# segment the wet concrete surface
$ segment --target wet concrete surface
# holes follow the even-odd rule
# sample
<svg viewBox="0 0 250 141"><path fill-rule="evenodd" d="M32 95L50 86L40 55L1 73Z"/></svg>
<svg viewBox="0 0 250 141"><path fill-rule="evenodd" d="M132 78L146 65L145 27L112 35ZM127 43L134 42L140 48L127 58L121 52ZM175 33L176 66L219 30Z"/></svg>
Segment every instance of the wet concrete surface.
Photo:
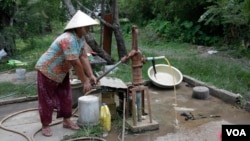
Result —
<svg viewBox="0 0 250 141"><path fill-rule="evenodd" d="M222 124L250 124L250 113L244 110L237 108L234 106L226 103L221 100L210 95L208 99L202 100L192 98L192 87L189 86L188 83L182 82L180 86L176 88L176 92L172 89L162 89L152 86L148 87L150 88L151 104L153 119L157 121L160 125L159 130L146 132L137 134L130 134L126 135L126 140L130 141L134 140L143 141L203 141L220 141L218 134L220 132ZM185 117L180 115L185 112L186 113L192 113L196 119L194 120L185 120Z"/></svg>
<svg viewBox="0 0 250 141"><path fill-rule="evenodd" d="M238 108L230 104L228 104L217 98L210 95L208 99L204 100L200 100L192 98L192 88L186 82L182 82L175 92L174 89L164 89L158 88L153 85L149 85L152 114L153 119L159 123L159 130L149 131L138 133L126 132L124 140L127 141L183 141L219 141L218 132L220 132L222 124L250 124L250 113L244 110ZM21 132L30 136L40 128L39 116L36 110L29 112L20 114L5 121L3 125ZM30 101L32 102L27 102L4 105L0 106L0 119L2 119L8 115L23 110L33 108L37 108L37 101ZM43 137L40 132L35 135L35 141L45 141L58 141L62 139L64 135L69 135L73 133L73 131L67 129L63 129L61 124L52 127L54 135L51 137ZM0 129L1 140L6 141L20 140L21 141L26 139L16 134ZM104 139L108 141L117 141L121 138L120 129L112 129L108 136ZM184 112L187 113L191 112L196 119L194 120L185 120L185 117L180 115ZM220 117L210 117L210 115L218 116Z"/></svg>

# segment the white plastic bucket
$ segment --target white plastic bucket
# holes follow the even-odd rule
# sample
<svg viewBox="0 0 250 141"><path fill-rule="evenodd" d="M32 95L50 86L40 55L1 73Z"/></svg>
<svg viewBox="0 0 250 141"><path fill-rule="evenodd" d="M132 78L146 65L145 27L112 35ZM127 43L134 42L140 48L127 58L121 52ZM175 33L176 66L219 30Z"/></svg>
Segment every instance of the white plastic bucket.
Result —
<svg viewBox="0 0 250 141"><path fill-rule="evenodd" d="M26 77L26 69L22 68L18 68L17 70L16 68L16 79L19 80L24 80Z"/></svg>
<svg viewBox="0 0 250 141"><path fill-rule="evenodd" d="M79 126L90 125L95 125L99 124L100 120L100 111L99 98L96 96L92 95L88 95L86 96L82 96L78 98L78 120L77 122Z"/></svg>

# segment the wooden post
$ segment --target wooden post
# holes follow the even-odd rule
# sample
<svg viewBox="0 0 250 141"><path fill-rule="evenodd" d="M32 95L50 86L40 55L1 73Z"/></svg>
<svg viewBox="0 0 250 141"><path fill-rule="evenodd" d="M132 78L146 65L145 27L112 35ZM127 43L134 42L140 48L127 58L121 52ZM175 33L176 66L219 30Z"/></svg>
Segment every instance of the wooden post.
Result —
<svg viewBox="0 0 250 141"><path fill-rule="evenodd" d="M106 52L107 53L110 55L111 55L111 51L112 35L112 29L104 25L103 36L104 40L103 38L103 48ZM109 23L112 24L113 20L112 19L112 14L107 14L104 16L104 20Z"/></svg>

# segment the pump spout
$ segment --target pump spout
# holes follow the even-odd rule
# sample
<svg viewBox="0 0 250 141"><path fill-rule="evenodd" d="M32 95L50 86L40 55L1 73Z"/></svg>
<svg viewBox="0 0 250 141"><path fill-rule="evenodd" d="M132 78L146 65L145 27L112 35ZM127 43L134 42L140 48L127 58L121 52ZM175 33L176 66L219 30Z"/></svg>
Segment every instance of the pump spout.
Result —
<svg viewBox="0 0 250 141"><path fill-rule="evenodd" d="M158 56L156 57L146 57L146 60L149 61L161 59L165 59L165 56Z"/></svg>

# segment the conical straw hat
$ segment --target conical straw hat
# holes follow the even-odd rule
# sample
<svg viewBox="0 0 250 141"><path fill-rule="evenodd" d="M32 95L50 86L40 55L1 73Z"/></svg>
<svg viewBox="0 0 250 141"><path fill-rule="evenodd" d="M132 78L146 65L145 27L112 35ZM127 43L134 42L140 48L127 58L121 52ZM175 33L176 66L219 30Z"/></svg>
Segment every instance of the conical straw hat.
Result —
<svg viewBox="0 0 250 141"><path fill-rule="evenodd" d="M91 17L84 13L80 10L78 10L68 23L64 29L65 30L76 28L81 27L87 26L94 25L98 24L98 22L91 18Z"/></svg>

